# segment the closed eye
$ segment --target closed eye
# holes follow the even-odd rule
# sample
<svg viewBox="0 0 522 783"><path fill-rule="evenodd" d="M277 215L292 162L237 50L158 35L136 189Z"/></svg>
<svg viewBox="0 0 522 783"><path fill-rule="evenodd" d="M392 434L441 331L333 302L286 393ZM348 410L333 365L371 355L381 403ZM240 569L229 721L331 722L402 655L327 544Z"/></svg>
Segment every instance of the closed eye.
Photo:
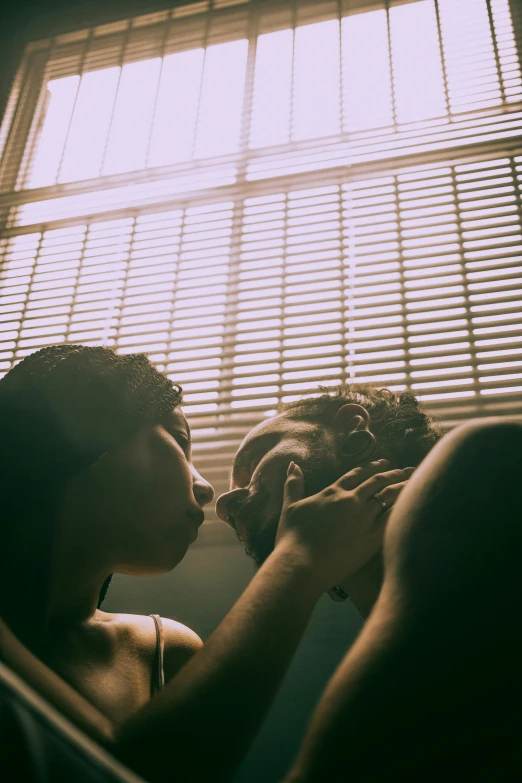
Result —
<svg viewBox="0 0 522 783"><path fill-rule="evenodd" d="M253 439L240 450L236 455L233 466L231 479L241 485L248 484L253 473L259 463L266 454L282 439L283 432L275 432L273 433L268 433Z"/></svg>
<svg viewBox="0 0 522 783"><path fill-rule="evenodd" d="M174 438L180 446L187 455L191 446L191 439L184 433L175 429L172 433Z"/></svg>
<svg viewBox="0 0 522 783"><path fill-rule="evenodd" d="M250 482L253 474L257 466L267 451L264 449L259 449L250 453L244 452L241 455L240 459L235 462L231 476L235 476L235 482L238 486L243 487L247 486Z"/></svg>
<svg viewBox="0 0 522 783"><path fill-rule="evenodd" d="M267 452L263 449L253 453L250 457L248 465L248 470L251 477L258 465Z"/></svg>

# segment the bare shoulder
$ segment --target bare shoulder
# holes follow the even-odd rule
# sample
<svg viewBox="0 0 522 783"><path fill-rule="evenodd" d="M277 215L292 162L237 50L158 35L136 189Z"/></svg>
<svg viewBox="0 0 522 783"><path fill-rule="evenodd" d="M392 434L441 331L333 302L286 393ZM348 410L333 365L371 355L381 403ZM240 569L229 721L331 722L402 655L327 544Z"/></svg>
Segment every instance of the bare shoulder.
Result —
<svg viewBox="0 0 522 783"><path fill-rule="evenodd" d="M166 682L174 676L185 664L189 659L203 647L203 643L200 637L193 631L186 626L178 622L168 618L162 618L162 622L164 630L165 649L164 652L164 670Z"/></svg>
<svg viewBox="0 0 522 783"><path fill-rule="evenodd" d="M198 634L183 624L172 619L161 617L164 634L164 669L166 682L173 677L192 656L202 647L203 643ZM149 616L118 613L105 616L107 620L117 632L120 641L128 644L149 660L152 660L156 646L156 631L153 619Z"/></svg>
<svg viewBox="0 0 522 783"><path fill-rule="evenodd" d="M171 619L161 617L164 630L165 648L170 647L182 647L195 652L203 646L203 642L196 632L181 623Z"/></svg>

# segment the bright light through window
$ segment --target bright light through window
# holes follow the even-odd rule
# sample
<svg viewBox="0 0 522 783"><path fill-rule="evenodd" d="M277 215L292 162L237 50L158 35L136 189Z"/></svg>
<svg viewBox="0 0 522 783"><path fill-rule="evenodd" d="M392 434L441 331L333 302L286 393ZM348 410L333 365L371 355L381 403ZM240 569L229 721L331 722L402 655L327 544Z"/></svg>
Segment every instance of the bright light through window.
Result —
<svg viewBox="0 0 522 783"><path fill-rule="evenodd" d="M407 2L282 2L275 5L215 1L209 17L203 3L164 13L50 43L41 96L35 95L34 115L10 137L0 178L6 189L0 229L0 373L38 347L62 341L109 345L122 352L143 351L183 387L201 469L220 492L226 479L223 469L247 428L283 401L294 399L321 383L327 386L344 379L372 381L398 390L410 388L451 423L482 412L522 412L522 188L522 79L508 0L484 0L411 0Z"/></svg>
<svg viewBox="0 0 522 783"><path fill-rule="evenodd" d="M443 85L443 74L439 48L434 3L415 3L407 5L400 5L391 9L390 18L392 49L393 79L395 90L397 121L405 123L446 115Z"/></svg>
<svg viewBox="0 0 522 783"><path fill-rule="evenodd" d="M145 167L146 162L147 148L152 126L155 98L161 63L159 58L125 65L120 72L117 97L114 105L106 147L102 164L102 175L123 172ZM112 89L109 85L108 92L112 97Z"/></svg>
<svg viewBox="0 0 522 783"><path fill-rule="evenodd" d="M293 116L292 139L310 138L333 135L339 132L340 78L339 25L338 21L328 21L299 27L295 33Z"/></svg>
<svg viewBox="0 0 522 783"><path fill-rule="evenodd" d="M169 55L164 58L159 89L148 164L152 166L166 165L188 161L192 155L197 119L199 100L199 91L202 79L204 59L204 50L202 48Z"/></svg>
<svg viewBox="0 0 522 783"><path fill-rule="evenodd" d="M46 170L47 185L55 180L63 182L92 178L99 175L104 161L107 138L111 124L112 111L118 87L120 68L110 68L85 74L81 79L65 148L61 167L56 171ZM38 162L42 168L41 156L38 152Z"/></svg>
<svg viewBox="0 0 522 783"><path fill-rule="evenodd" d="M351 15L342 20L343 45L343 79L344 87L343 102L344 106L343 119L344 128L349 131L390 126L393 122L393 108L388 40L388 24L386 11L382 9L372 12Z"/></svg>
<svg viewBox="0 0 522 783"><path fill-rule="evenodd" d="M442 37L439 41L434 0L421 0L391 7L347 15L340 22L334 19L260 35L257 42L250 137L250 146L255 148L331 136L344 132L368 130L440 118L447 121L450 113L502 103L501 76L509 87L519 87L507 100L520 96L520 83L508 78L509 68L498 75L485 0L439 0L439 11ZM248 41L243 39L132 63L50 81L41 126L25 186L34 187L72 181L239 152L248 47ZM509 43L499 39L501 65L509 54Z"/></svg>
<svg viewBox="0 0 522 783"><path fill-rule="evenodd" d="M159 58L132 63L119 68L100 69L78 77L67 77L49 82L47 86L49 94L46 114L27 187L39 187L57 182L68 182L140 169L146 165L155 166L232 153L238 150L248 42L243 40L196 50L166 56L163 63Z"/></svg>

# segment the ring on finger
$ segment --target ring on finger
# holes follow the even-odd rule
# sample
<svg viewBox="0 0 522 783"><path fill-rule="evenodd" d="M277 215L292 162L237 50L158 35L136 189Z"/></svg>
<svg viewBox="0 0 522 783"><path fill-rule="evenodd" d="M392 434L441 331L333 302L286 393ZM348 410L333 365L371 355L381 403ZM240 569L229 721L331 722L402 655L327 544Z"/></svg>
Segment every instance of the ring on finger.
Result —
<svg viewBox="0 0 522 783"><path fill-rule="evenodd" d="M375 499L381 506L384 514L389 508L389 507L386 503L379 495L379 494L376 493L372 495L370 499Z"/></svg>

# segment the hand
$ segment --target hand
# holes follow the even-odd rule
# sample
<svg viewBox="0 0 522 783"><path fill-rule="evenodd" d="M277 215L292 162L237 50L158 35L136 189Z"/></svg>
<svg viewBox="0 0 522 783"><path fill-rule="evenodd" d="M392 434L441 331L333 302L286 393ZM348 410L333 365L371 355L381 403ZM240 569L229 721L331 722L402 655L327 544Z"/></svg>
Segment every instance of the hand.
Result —
<svg viewBox="0 0 522 783"><path fill-rule="evenodd" d="M390 510L412 473L414 468L399 469L382 472L389 463L386 459L353 469L338 480L313 496L304 498L304 477L300 468L294 463L290 463L284 490L284 499L276 539L276 548L288 546L312 568L318 579L324 582L322 589L327 590L344 578L348 577L363 567L375 556L382 546L384 533ZM390 509L384 513L379 502L371 496L377 493Z"/></svg>

